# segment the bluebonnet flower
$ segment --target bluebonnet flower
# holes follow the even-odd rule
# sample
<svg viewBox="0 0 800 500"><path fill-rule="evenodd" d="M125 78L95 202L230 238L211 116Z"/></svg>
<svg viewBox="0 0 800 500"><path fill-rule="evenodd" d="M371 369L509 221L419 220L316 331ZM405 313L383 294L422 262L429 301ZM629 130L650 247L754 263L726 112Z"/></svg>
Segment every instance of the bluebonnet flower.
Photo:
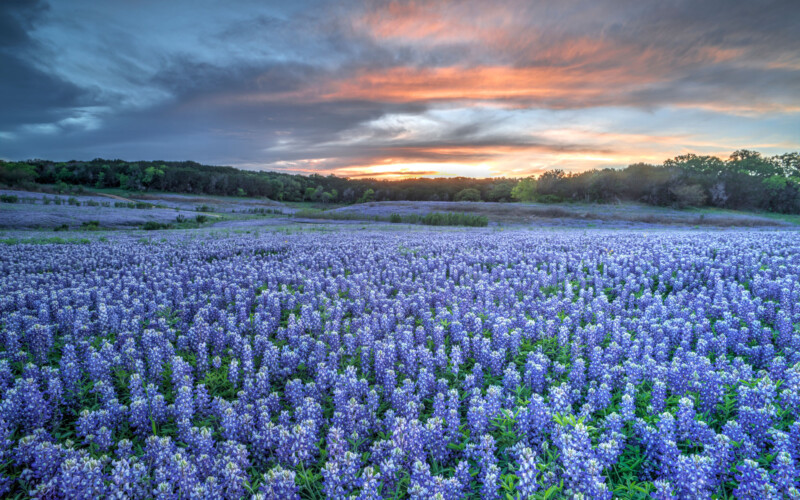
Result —
<svg viewBox="0 0 800 500"><path fill-rule="evenodd" d="M677 493L679 498L710 498L715 484L712 477L714 465L709 457L697 455L679 455L675 463L674 472L674 478L673 482L676 486Z"/></svg>
<svg viewBox="0 0 800 500"><path fill-rule="evenodd" d="M671 484L666 480L661 479L655 481L654 484L657 490L650 495L655 500L670 500L678 497L674 494L674 490Z"/></svg>
<svg viewBox="0 0 800 500"><path fill-rule="evenodd" d="M800 444L797 391L800 386L800 288L794 263L799 246L793 233L663 234L655 246L649 236L605 233L589 240L570 234L381 234L359 234L225 235L198 243L181 235L166 235L162 245L140 245L127 239L85 246L11 246L0 257L4 291L0 296L0 455L20 476L0 478L0 492L26 490L41 497L63 497L61 480L75 481L112 498L226 498L250 494L241 488L266 470L255 498L296 497L299 492L292 473L303 467L321 471L330 496L372 499L396 490L408 471L407 495L443 499L497 495L501 470L518 474L517 492L540 492L564 480L563 494L589 498L609 497L608 472L625 450L641 450L641 480L656 482L655 498L706 497L728 482L743 495L755 488L761 496L795 496ZM502 439L493 421L505 413L515 416L515 446ZM557 425L552 416L578 413L583 426ZM43 273L55 252L62 252L70 264ZM648 408L636 407L641 401L651 387ZM433 464L454 473L432 474ZM114 459L87 456L84 448ZM723 409L730 421L719 427Z"/></svg>
<svg viewBox="0 0 800 500"><path fill-rule="evenodd" d="M737 498L778 498L777 491L770 481L769 474L763 469L759 467L757 463L747 458L742 465L738 465L736 478L738 485L734 492Z"/></svg>
<svg viewBox="0 0 800 500"><path fill-rule="evenodd" d="M776 489L786 498L796 498L800 497L800 481L798 481L798 471L790 455L787 451L780 451L775 459L775 474L773 478Z"/></svg>
<svg viewBox="0 0 800 500"><path fill-rule="evenodd" d="M59 479L59 493L65 498L92 500L105 495L107 491L103 469L103 464L100 460L85 456L77 456L73 458L67 458L61 463Z"/></svg>
<svg viewBox="0 0 800 500"><path fill-rule="evenodd" d="M517 488L523 499L533 495L539 490L540 486L537 481L539 474L536 457L535 453L528 447L524 447L521 453L519 468L517 474L519 481Z"/></svg>

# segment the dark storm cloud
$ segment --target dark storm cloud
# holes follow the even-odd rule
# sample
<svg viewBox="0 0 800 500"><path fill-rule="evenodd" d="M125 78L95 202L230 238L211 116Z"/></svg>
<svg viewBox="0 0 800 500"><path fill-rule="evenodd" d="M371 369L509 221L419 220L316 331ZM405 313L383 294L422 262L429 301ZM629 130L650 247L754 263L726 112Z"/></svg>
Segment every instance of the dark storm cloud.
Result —
<svg viewBox="0 0 800 500"><path fill-rule="evenodd" d="M1 80L0 157L89 158L99 156L195 160L267 168L328 171L381 164L506 163L516 172L522 162L571 157L609 158L620 162L675 151L692 144L723 148L743 133L729 129L726 121L747 114L755 143L794 145L798 141L768 118L778 112L794 125L800 112L800 38L796 34L800 8L792 1L751 2L723 0L662 2L571 0L556 3L443 1L435 2L240 2L234 7L204 1L162 3L150 0L114 5L81 0L46 3L15 1L0 5L0 56L4 74ZM698 129L678 112L671 112L662 127L673 135L642 134L653 111L664 108L708 113L703 119L720 125L709 131ZM609 137L616 133L642 142L641 146L613 143Z"/></svg>
<svg viewBox="0 0 800 500"><path fill-rule="evenodd" d="M88 92L71 83L54 76L36 66L36 59L42 47L27 34L47 10L47 6L42 2L23 0L10 0L0 3L0 67L3 73L0 82L0 130L20 124L58 121L67 117L69 108L84 104L90 100Z"/></svg>

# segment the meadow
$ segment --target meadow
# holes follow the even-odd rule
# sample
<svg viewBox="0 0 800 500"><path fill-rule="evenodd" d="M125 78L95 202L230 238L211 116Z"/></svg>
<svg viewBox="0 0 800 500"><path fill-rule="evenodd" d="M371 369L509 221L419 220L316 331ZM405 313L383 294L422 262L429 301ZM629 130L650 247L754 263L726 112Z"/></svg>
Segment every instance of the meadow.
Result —
<svg viewBox="0 0 800 500"><path fill-rule="evenodd" d="M78 240L9 240L0 253L0 494L5 498L256 498L260 499L499 498L799 498L800 463L800 234L792 231L746 230L498 230L490 228L423 230L401 227L390 230L290 231L207 231L111 232Z"/></svg>

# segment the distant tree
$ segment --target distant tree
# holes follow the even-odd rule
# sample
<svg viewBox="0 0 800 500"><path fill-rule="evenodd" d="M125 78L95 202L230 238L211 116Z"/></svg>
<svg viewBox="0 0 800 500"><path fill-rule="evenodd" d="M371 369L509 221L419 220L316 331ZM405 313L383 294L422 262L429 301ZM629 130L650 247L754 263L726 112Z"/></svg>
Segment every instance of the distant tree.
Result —
<svg viewBox="0 0 800 500"><path fill-rule="evenodd" d="M709 189L709 192L712 205L720 207L725 206L729 196L726 190L724 181L714 183Z"/></svg>
<svg viewBox="0 0 800 500"><path fill-rule="evenodd" d="M758 152L747 150L736 150L730 157L728 161L728 168L733 171L742 173L753 176L766 177L782 174L781 167L770 159L764 157Z"/></svg>
<svg viewBox="0 0 800 500"><path fill-rule="evenodd" d="M557 196L559 199L564 192L566 187L564 182L567 178L563 170L557 169L547 171L540 175L537 180L536 187L537 194L552 197L553 201Z"/></svg>
<svg viewBox="0 0 800 500"><path fill-rule="evenodd" d="M488 201L501 202L512 201L511 192L516 184L512 181L498 181L493 184L484 198Z"/></svg>
<svg viewBox="0 0 800 500"><path fill-rule="evenodd" d="M128 185L129 181L129 176L123 173L118 173L120 174L117 174L118 183L119 187L124 188Z"/></svg>
<svg viewBox="0 0 800 500"><path fill-rule="evenodd" d="M35 181L37 177L36 167L25 163L5 162L0 161L0 183L14 186Z"/></svg>
<svg viewBox="0 0 800 500"><path fill-rule="evenodd" d="M513 188L511 191L511 197L517 201L527 202L534 201L536 194L536 181L532 176L519 181Z"/></svg>
<svg viewBox="0 0 800 500"><path fill-rule="evenodd" d="M215 195L241 195L270 198L285 201L320 201L433 200L474 199L477 191L481 200L498 201L514 200L556 202L566 199L604 202L622 200L629 200L658 205L706 203L718 207L769 210L800 214L800 153L795 152L766 157L755 151L737 150L726 161L714 156L686 154L665 161L662 165L634 164L622 169L607 169L568 174L559 170L546 171L539 179L471 178L419 178L394 181L374 179L350 179L328 175L297 175L275 172L255 172L226 167L203 165L189 161L150 161L133 163L96 158L90 161L57 162L37 159L20 162L0 162L0 185L34 188L33 183L55 185L57 190L67 192L83 186L94 186L99 188L118 187L131 190L155 189L183 193L201 193Z"/></svg>
<svg viewBox="0 0 800 500"><path fill-rule="evenodd" d="M585 176L588 180L584 189L584 196L587 200L598 201L620 201L620 195L624 190L623 186L619 181L619 175L618 171L611 169L605 169L601 171L594 171Z"/></svg>
<svg viewBox="0 0 800 500"><path fill-rule="evenodd" d="M795 152L791 153L786 153L781 155L777 155L771 158L771 161L781 169L784 176L791 177L795 176L800 178L800 153Z"/></svg>
<svg viewBox="0 0 800 500"><path fill-rule="evenodd" d="M765 203L760 208L772 211L784 213L797 213L800 209L800 191L797 190L800 185L800 178L795 177L771 176L762 181L763 189L766 195L764 198Z"/></svg>
<svg viewBox="0 0 800 500"><path fill-rule="evenodd" d="M715 156L704 156L693 154L686 154L665 161L663 166L677 168L697 174L715 175L724 170L726 165L724 161Z"/></svg>
<svg viewBox="0 0 800 500"><path fill-rule="evenodd" d="M481 201L481 197L480 192L476 189L472 188L468 188L460 191L455 195L454 201Z"/></svg>
<svg viewBox="0 0 800 500"><path fill-rule="evenodd" d="M702 206L706 200L706 195L701 185L694 184L692 185L679 185L669 189L675 198L675 204L680 208Z"/></svg>
<svg viewBox="0 0 800 500"><path fill-rule="evenodd" d="M164 176L164 170L161 168L153 166L150 166L144 169L144 176L141 182L148 188L153 185L154 182Z"/></svg>
<svg viewBox="0 0 800 500"><path fill-rule="evenodd" d="M374 201L375 197L375 193L373 189L369 188L362 195L358 200L357 203L364 203Z"/></svg>

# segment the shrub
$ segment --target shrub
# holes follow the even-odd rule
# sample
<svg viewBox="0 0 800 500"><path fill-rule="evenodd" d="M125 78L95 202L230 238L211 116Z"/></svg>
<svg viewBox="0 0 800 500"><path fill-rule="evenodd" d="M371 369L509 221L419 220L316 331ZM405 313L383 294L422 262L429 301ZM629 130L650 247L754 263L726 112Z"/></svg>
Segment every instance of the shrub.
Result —
<svg viewBox="0 0 800 500"><path fill-rule="evenodd" d="M200 224L207 222L209 219L209 217L204 215L197 215L195 218L196 222Z"/></svg>
<svg viewBox="0 0 800 500"><path fill-rule="evenodd" d="M7 203L17 203L19 200L18 196L14 195L0 195L0 202Z"/></svg>
<svg viewBox="0 0 800 500"><path fill-rule="evenodd" d="M89 220L91 221L86 221L81 224L81 228L86 230L93 231L98 230L100 229L100 225L99 221L95 220Z"/></svg>
<svg viewBox="0 0 800 500"><path fill-rule="evenodd" d="M69 226L66 224L61 224L61 225L54 228L55 233L56 232L67 231L69 230Z"/></svg>
<svg viewBox="0 0 800 500"><path fill-rule="evenodd" d="M399 223L403 222L403 219L401 215L396 213L392 213L390 216L389 221L392 223Z"/></svg>
<svg viewBox="0 0 800 500"><path fill-rule="evenodd" d="M141 227L145 230L154 230L169 229L170 225L165 223L161 223L154 221L148 221Z"/></svg>
<svg viewBox="0 0 800 500"><path fill-rule="evenodd" d="M484 227L488 225L488 218L485 216L470 214L446 212L444 213L435 212L424 215L420 220L421 224L436 226L461 226Z"/></svg>
<svg viewBox="0 0 800 500"><path fill-rule="evenodd" d="M536 201L543 203L559 203L563 201L563 200L560 196L551 194L544 194L546 195L541 195L537 196L537 200Z"/></svg>

